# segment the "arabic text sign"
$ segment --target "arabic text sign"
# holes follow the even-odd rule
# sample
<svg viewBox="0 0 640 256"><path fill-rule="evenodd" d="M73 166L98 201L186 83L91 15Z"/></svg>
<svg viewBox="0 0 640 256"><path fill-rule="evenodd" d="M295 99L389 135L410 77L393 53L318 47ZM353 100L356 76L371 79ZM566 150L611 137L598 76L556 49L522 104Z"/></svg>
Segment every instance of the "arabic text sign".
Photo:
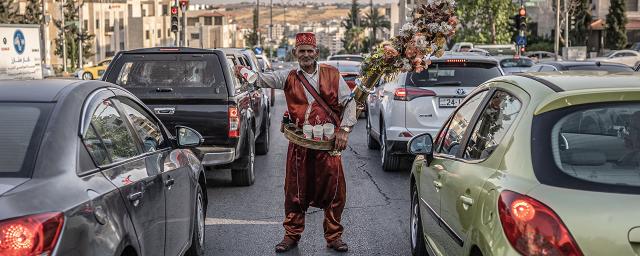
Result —
<svg viewBox="0 0 640 256"><path fill-rule="evenodd" d="M37 79L43 79L40 53L39 30L37 26L19 25L2 25L0 28L0 57L3 61L0 62L0 80L14 80Z"/></svg>

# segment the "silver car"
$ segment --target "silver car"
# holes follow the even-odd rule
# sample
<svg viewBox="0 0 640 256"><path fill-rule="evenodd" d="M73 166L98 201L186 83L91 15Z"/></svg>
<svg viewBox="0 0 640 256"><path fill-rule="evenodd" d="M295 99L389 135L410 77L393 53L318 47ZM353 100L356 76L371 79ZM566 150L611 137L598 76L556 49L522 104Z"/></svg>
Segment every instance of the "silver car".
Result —
<svg viewBox="0 0 640 256"><path fill-rule="evenodd" d="M369 96L368 101L369 110L367 118L368 148L373 149L381 149L381 159L383 170L390 171L408 168L411 161L406 151L406 142L415 135L427 132L435 136L439 129L450 114L475 87L492 78L502 76L503 72L496 59L489 57L472 54L452 53L439 58L431 58L432 63L427 70L420 73L401 73L392 80L388 81L382 81Z"/></svg>

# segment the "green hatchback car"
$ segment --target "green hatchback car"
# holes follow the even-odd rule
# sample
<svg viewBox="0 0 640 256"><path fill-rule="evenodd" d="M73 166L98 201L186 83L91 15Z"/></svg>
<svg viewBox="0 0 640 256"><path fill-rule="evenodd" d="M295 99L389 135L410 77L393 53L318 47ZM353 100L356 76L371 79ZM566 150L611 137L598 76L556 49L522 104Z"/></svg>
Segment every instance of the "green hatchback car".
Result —
<svg viewBox="0 0 640 256"><path fill-rule="evenodd" d="M574 73L542 73L500 77L486 82L471 93L453 113L435 138L428 134L416 135L408 144L408 150L416 155L411 172L411 246L413 255L640 255L640 76L632 73L611 73L595 71Z"/></svg>

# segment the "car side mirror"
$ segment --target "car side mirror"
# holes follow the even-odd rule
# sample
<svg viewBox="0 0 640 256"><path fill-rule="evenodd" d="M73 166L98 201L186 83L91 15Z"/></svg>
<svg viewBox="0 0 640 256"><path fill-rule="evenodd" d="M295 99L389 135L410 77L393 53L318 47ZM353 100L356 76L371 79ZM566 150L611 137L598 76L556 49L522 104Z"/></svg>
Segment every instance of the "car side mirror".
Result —
<svg viewBox="0 0 640 256"><path fill-rule="evenodd" d="M200 133L193 129L189 127L177 125L176 128L177 142L178 146L182 148L189 147L193 147L200 146L204 141L204 139Z"/></svg>
<svg viewBox="0 0 640 256"><path fill-rule="evenodd" d="M433 140L430 134L428 133L425 133L415 136L408 142L407 147L409 153L415 155L423 155L428 156L433 154Z"/></svg>

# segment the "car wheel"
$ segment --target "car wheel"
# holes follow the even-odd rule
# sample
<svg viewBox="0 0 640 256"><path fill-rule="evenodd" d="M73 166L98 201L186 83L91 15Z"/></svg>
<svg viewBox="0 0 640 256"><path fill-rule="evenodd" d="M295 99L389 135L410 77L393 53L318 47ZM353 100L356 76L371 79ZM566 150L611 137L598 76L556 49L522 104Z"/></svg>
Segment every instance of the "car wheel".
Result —
<svg viewBox="0 0 640 256"><path fill-rule="evenodd" d="M269 136L270 119L269 114L266 110L263 115L267 115L264 119L263 123L261 127L261 133L257 140L256 141L256 154L259 155L264 155L268 153L269 152L270 134Z"/></svg>
<svg viewBox="0 0 640 256"><path fill-rule="evenodd" d="M416 186L414 183L412 190L411 210L410 223L410 230L411 234L410 238L412 255L417 256L427 256L426 243L425 244L423 229L418 200L418 195Z"/></svg>
<svg viewBox="0 0 640 256"><path fill-rule="evenodd" d="M371 131L371 124L369 118L367 117L366 129L367 133L367 145L369 149L380 149L380 144L374 139L372 134Z"/></svg>
<svg viewBox="0 0 640 256"><path fill-rule="evenodd" d="M93 80L93 75L89 72L84 72L82 75L82 79L85 80Z"/></svg>
<svg viewBox="0 0 640 256"><path fill-rule="evenodd" d="M386 133L386 129L383 121L380 131L381 135L380 137L381 153L382 169L385 171L395 171L399 169L401 162L402 158L399 156L393 155L391 152L390 142L387 139Z"/></svg>
<svg viewBox="0 0 640 256"><path fill-rule="evenodd" d="M204 255L205 221L205 210L204 197L202 189L199 184L195 186L197 191L196 199L195 218L193 231L191 245L186 254L186 255L191 256L200 256Z"/></svg>
<svg viewBox="0 0 640 256"><path fill-rule="evenodd" d="M245 156L240 159L239 160L242 166L241 168L237 169L232 169L232 181L235 185L242 186L249 186L253 184L255 180L255 139L253 130L248 130L247 137L247 143L245 152Z"/></svg>

